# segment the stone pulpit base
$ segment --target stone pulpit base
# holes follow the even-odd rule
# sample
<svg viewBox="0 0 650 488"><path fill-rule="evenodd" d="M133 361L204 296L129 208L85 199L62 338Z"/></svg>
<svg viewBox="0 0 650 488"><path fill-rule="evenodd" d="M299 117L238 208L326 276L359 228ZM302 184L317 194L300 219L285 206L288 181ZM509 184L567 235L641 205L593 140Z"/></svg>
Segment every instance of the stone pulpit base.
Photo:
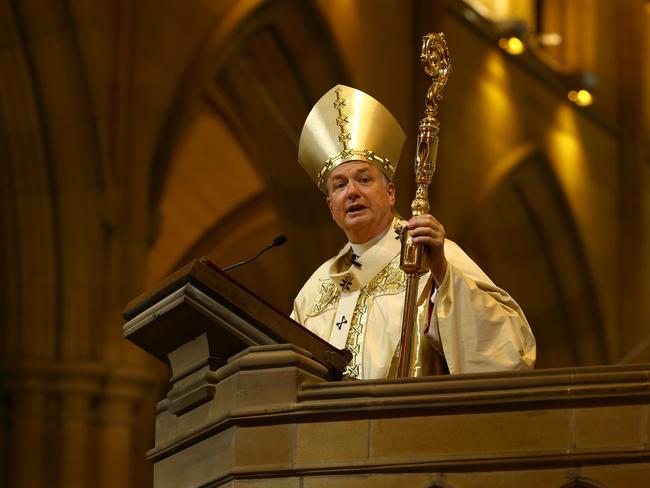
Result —
<svg viewBox="0 0 650 488"><path fill-rule="evenodd" d="M154 464L155 488L215 487L286 488L354 487L555 487L572 486L641 487L650 484L648 402L650 391L647 366L609 367L545 370L524 373L468 375L401 380L328 382L326 368L313 360L308 352L292 345L254 346L231 358L226 366L205 375L205 387L215 388L212 400L176 414L168 398L159 403L155 446L147 455Z"/></svg>
<svg viewBox="0 0 650 488"><path fill-rule="evenodd" d="M154 465L154 488L305 488L346 487L355 488L614 487L629 488L650 486L649 410L650 396L649 365L614 366L370 381L340 381L350 353L337 350L238 285L205 258L189 264L128 305L125 314L124 336L171 367L171 389L158 406L154 446L147 455Z"/></svg>

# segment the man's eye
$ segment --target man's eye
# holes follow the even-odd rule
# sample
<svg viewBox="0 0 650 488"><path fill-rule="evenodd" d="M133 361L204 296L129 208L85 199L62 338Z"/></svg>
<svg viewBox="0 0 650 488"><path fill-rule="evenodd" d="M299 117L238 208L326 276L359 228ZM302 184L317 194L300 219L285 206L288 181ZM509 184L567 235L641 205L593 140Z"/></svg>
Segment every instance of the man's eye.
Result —
<svg viewBox="0 0 650 488"><path fill-rule="evenodd" d="M358 180L362 183L368 183L370 180L370 178L368 177L362 177Z"/></svg>
<svg viewBox="0 0 650 488"><path fill-rule="evenodd" d="M334 188L336 189L340 189L344 187L345 185L345 183L341 181L336 183L335 182Z"/></svg>

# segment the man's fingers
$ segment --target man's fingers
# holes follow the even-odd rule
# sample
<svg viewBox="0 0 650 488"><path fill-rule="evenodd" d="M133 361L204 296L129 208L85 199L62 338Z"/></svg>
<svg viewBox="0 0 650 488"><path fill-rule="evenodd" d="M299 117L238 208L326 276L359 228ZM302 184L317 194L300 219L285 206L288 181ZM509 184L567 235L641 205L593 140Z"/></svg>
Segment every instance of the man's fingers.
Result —
<svg viewBox="0 0 650 488"><path fill-rule="evenodd" d="M434 237L442 235L443 236L445 235L444 228L440 227L441 228L421 227L417 227L408 231L410 235L414 237L419 236L429 236Z"/></svg>
<svg viewBox="0 0 650 488"><path fill-rule="evenodd" d="M409 229L417 227L427 226L430 227L441 226L440 222L431 215L429 214L411 217L408 222L407 226Z"/></svg>
<svg viewBox="0 0 650 488"><path fill-rule="evenodd" d="M439 286L443 280L447 264L444 253L445 230L441 223L430 214L413 217L408 222L407 227L409 234L414 242L428 247L431 250L429 268L433 275L437 285Z"/></svg>
<svg viewBox="0 0 650 488"><path fill-rule="evenodd" d="M444 241L445 233L444 227L432 215L425 215L413 217L409 220L408 226L408 231L414 242L421 242L433 246L439 246Z"/></svg>

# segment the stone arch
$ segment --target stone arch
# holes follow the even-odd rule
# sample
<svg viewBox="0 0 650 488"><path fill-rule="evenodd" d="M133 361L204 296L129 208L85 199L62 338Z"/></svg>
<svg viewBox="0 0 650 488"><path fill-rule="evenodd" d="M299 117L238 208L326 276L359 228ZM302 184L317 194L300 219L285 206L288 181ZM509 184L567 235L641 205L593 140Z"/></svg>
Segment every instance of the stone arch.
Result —
<svg viewBox="0 0 650 488"><path fill-rule="evenodd" d="M105 185L105 168L94 118L89 83L77 32L74 28L74 14L67 2L51 2L36 15L28 6L17 2L7 2L0 11L5 56L0 91L2 95L2 115L0 130L6 145L7 177L2 177L4 224L3 268L12 285L11 306L2 308L12 315L6 319L8 330L3 333L7 350L3 353L51 359L90 360L102 355L97 338L100 330L92 318L103 305L101 287L82 285L99 282L105 255L105 228L99 215L101 198Z"/></svg>
<svg viewBox="0 0 650 488"><path fill-rule="evenodd" d="M56 353L56 330L58 307L54 286L44 287L45 283L57 284L60 273L58 261L59 247L56 225L57 215L56 211L51 153L46 141L40 135L46 122L42 94L35 78L38 74L33 52L20 46L19 40L26 37L26 21L18 5L9 2L4 5L1 16L2 30L5 43L16 42L16 47L6 59L0 84L2 115L0 122L0 138L4 141L2 159L8 163L4 165L5 175L1 178L3 218L3 243L2 266L4 279L12 284L3 295L3 338L2 357L22 354L21 347L26 341L25 333L42 333L42 342L30 352L39 357L54 357ZM39 280L29 271L34 269L40 269ZM23 327L24 323L32 323L31 330ZM43 252L36 252L40 246Z"/></svg>
<svg viewBox="0 0 650 488"><path fill-rule="evenodd" d="M505 158L505 162L496 165L492 176L488 177L476 204L475 211L465 223L462 238L463 244L470 254L475 256L495 282L511 292L524 309L538 340L538 367L601 364L608 361L605 331L594 281L580 234L561 186L545 154L531 145L514 151L515 157Z"/></svg>
<svg viewBox="0 0 650 488"><path fill-rule="evenodd" d="M0 388L2 427L0 434L1 485L42 486L51 482L63 486L86 486L91 472L112 473L117 485L130 477L132 464L128 458L132 440L128 427L115 436L116 426L129 425L152 382L149 375L136 368L116 368L108 354L111 321L107 316L120 299L115 268L111 269L114 234L104 212L109 166L99 138L100 127L79 28L79 5L61 0L39 5L15 1L3 2L0 8L0 71L0 134L3 175L0 179L2 219L0 227L3 236L0 261L3 278L2 309L0 320ZM108 441L95 449L88 449L92 436ZM53 444L63 447L50 456ZM115 334L122 340L119 326ZM105 456L112 447L113 456Z"/></svg>
<svg viewBox="0 0 650 488"><path fill-rule="evenodd" d="M238 18L239 26L217 26L188 69L171 105L159 137L151 171L151 209L184 203L170 200L182 182L169 177L182 166L187 173L199 161L183 148L184 142L196 137L197 117L205 117L225 127L230 134L227 147L235 148L240 156L236 168L215 157L217 172L207 179L197 175L191 183L197 188L212 185L225 189L222 178L237 178L239 168L238 190L242 194L233 200L241 203L248 201L262 202L268 207L246 217L250 220L258 220L257 224L247 222L245 231L229 228L229 246L221 246L222 256L206 251L220 263L235 261L243 256L234 254L247 248L253 235L260 247L280 231L290 236L289 244L274 252L275 257L288 265L285 276L261 279L254 266L238 271L238 278L256 290L272 288L284 291L271 300L279 307L286 308L296 291L295 284L304 281L303 269L315 268L318 256L327 255L334 247L337 233L330 232L332 224L326 211L315 214L310 210L322 205L321 197L296 163L297 143L303 121L315 100L335 83L347 80L336 48L315 4L308 2L295 3L280 1L253 6ZM153 252L158 271L149 275L150 282L169 272L183 259L196 257L192 250L205 249L211 235L215 240L212 245L219 247L219 236L214 232L235 221L230 214L236 209L225 207L213 210L213 220L206 219L192 231L195 239L177 248L174 257L157 252L157 248L172 248L177 233L167 232L163 220ZM201 144L205 153L219 154L225 148L203 137ZM200 192L185 192L187 205L199 205L190 201ZM303 253L299 250L305 246L320 248L320 252ZM231 32L230 38L224 35L223 28ZM239 234L240 242L232 240Z"/></svg>

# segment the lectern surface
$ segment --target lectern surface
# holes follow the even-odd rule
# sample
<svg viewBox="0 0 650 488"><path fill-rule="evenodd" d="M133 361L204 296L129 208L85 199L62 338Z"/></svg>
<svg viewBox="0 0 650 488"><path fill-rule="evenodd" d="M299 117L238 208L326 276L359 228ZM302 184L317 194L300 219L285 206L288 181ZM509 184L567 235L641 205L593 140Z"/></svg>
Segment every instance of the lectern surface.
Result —
<svg viewBox="0 0 650 488"><path fill-rule="evenodd" d="M203 334L207 335L211 357L223 361L250 346L289 343L296 345L308 351L318 361L326 366L332 373L333 378L340 378L351 356L348 350L339 350L317 336L240 285L206 258L193 261L129 303L122 316L129 321L124 327L125 337L163 362L169 363L168 355L180 346Z"/></svg>

